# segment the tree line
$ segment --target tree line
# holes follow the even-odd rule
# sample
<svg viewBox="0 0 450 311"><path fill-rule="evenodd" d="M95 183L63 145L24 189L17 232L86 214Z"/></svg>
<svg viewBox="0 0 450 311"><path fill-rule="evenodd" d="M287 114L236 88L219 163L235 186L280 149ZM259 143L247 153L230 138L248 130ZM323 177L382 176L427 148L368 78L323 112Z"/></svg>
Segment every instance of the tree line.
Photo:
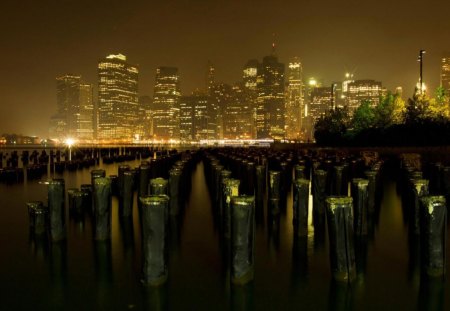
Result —
<svg viewBox="0 0 450 311"><path fill-rule="evenodd" d="M444 88L439 87L432 98L425 92L420 92L416 89L414 95L405 102L399 94L389 92L381 98L376 106L364 99L358 107L351 116L347 108L337 108L328 112L315 123L314 130L314 136L317 144L331 146L423 146L450 145L450 107L449 96Z"/></svg>

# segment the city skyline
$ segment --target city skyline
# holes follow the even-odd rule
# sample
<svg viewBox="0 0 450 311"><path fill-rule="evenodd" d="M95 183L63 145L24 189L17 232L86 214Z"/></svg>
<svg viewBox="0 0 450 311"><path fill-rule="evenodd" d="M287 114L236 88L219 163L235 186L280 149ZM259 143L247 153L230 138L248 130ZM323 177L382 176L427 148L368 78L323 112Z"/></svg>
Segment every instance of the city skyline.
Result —
<svg viewBox="0 0 450 311"><path fill-rule="evenodd" d="M418 76L417 51L425 48L424 82L433 89L439 85L441 56L450 49L450 22L446 16L450 4L432 1L424 5L417 1L410 1L406 4L383 1L377 3L377 10L370 9L370 3L362 4L351 1L345 4L301 3L289 1L278 3L264 1L260 3L232 2L220 5L214 1L193 4L186 1L174 1L158 4L111 2L106 11L100 2L83 5L68 1L60 7L55 0L42 3L6 3L3 12L11 18L2 18L1 27L5 45L1 53L5 63L0 92L0 131L46 136L48 125L47 119L55 110L54 78L69 73L81 75L86 82L96 85L96 64L103 55L122 53L128 56L130 62L140 66L139 95L153 96L154 72L158 66L171 66L179 68L182 94L189 94L198 87L203 86L208 59L214 64L216 80L231 83L240 80L242 69L248 59L261 59L270 52L270 46L275 40L279 60L286 64L297 55L303 66L303 76L321 78L326 85L341 80L346 71L354 73L356 79L373 79L381 82L391 91L402 85L405 98L412 95Z"/></svg>

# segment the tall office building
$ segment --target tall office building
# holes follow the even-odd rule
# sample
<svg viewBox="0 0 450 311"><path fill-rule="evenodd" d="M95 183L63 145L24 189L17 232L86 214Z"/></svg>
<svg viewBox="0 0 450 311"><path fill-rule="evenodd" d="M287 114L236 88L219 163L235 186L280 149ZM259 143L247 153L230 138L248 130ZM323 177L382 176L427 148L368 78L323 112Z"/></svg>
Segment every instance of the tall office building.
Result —
<svg viewBox="0 0 450 311"><path fill-rule="evenodd" d="M356 80L349 83L346 94L347 104L350 116L351 116L360 105L364 101L369 101L371 104L371 106L376 106L380 102L380 98L385 94L385 90L382 87L382 83L378 81L370 80Z"/></svg>
<svg viewBox="0 0 450 311"><path fill-rule="evenodd" d="M223 83L215 83L210 90L209 94L208 103L208 107L210 119L210 128L215 128L215 133L214 135L215 139L222 139L224 136L224 122L225 110L230 102L232 90L231 86L227 84Z"/></svg>
<svg viewBox="0 0 450 311"><path fill-rule="evenodd" d="M446 91L448 97L450 94L450 52L447 52L442 58L441 63L441 67L440 84Z"/></svg>
<svg viewBox="0 0 450 311"><path fill-rule="evenodd" d="M258 70L259 65L258 61L253 59L254 60L249 60L244 67L243 72L243 80L244 86L247 90L254 91L256 92L257 88Z"/></svg>
<svg viewBox="0 0 450 311"><path fill-rule="evenodd" d="M258 95L257 99L256 120L257 139L264 139L271 138L274 139L283 139L285 135L285 102L284 85L285 87L284 75L285 69L284 64L280 63L274 52L272 55L264 57L262 62L259 66L257 72L257 89Z"/></svg>
<svg viewBox="0 0 450 311"><path fill-rule="evenodd" d="M302 77L302 67L301 63L298 58L294 58L289 64L288 68L286 96L286 138L291 139L300 139L302 130L302 121L304 117L304 113L303 96L302 92L303 88Z"/></svg>
<svg viewBox="0 0 450 311"><path fill-rule="evenodd" d="M314 123L321 117L325 115L331 108L332 100L332 92L331 87L315 87L311 92L311 101L309 107L308 115L312 118Z"/></svg>
<svg viewBox="0 0 450 311"><path fill-rule="evenodd" d="M80 99L78 108L76 114L76 125L74 129L75 137L81 139L85 139L89 140L94 138L94 130L95 118L93 98L94 98L93 91L93 84L80 83Z"/></svg>
<svg viewBox="0 0 450 311"><path fill-rule="evenodd" d="M208 63L206 75L206 90L208 94L209 94L215 83L215 68L211 62L209 60Z"/></svg>
<svg viewBox="0 0 450 311"><path fill-rule="evenodd" d="M144 95L139 97L139 116L138 127L137 125L138 130L144 137L148 138L153 136L153 118L152 114L153 110L153 102L151 97L149 96Z"/></svg>
<svg viewBox="0 0 450 311"><path fill-rule="evenodd" d="M50 131L51 136L60 139L64 139L69 137L81 140L89 140L93 139L94 127L94 116L93 93L92 85L83 83L80 76L76 75L67 74L56 79L57 83L57 113L51 117L51 127Z"/></svg>
<svg viewBox="0 0 450 311"><path fill-rule="evenodd" d="M224 139L250 139L254 138L254 134L253 109L252 98L245 86L245 83L237 83L232 87L232 91L229 103L225 108L224 115Z"/></svg>
<svg viewBox="0 0 450 311"><path fill-rule="evenodd" d="M185 142L193 141L195 134L194 135L193 121L195 101L195 96L181 96L180 101L180 141Z"/></svg>
<svg viewBox="0 0 450 311"><path fill-rule="evenodd" d="M179 100L181 95L178 69L174 67L159 67L156 71L156 76L153 101L153 134L155 139L172 140L180 140L180 111Z"/></svg>
<svg viewBox="0 0 450 311"><path fill-rule="evenodd" d="M110 55L99 61L98 70L98 139L107 141L116 140L124 140L128 141L134 139L136 132L136 126L139 119L138 106L138 68L128 63L125 55L119 54L117 55Z"/></svg>

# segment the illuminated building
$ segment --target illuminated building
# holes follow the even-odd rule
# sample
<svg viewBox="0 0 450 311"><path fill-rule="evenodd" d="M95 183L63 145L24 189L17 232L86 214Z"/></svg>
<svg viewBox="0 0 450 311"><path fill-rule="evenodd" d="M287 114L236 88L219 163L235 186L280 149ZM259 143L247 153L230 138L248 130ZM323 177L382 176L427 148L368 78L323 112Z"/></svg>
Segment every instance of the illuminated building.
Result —
<svg viewBox="0 0 450 311"><path fill-rule="evenodd" d="M303 88L302 77L302 66L298 58L294 58L289 64L288 69L288 78L286 94L286 139L300 139L301 135L302 125L302 119L303 121L305 110L304 112L303 96L302 92Z"/></svg>
<svg viewBox="0 0 450 311"><path fill-rule="evenodd" d="M215 83L215 69L211 62L208 62L208 66L206 76L206 89L208 93L209 94L211 90Z"/></svg>
<svg viewBox="0 0 450 311"><path fill-rule="evenodd" d="M148 138L153 136L153 119L152 115L153 107L153 103L151 97L147 96L140 96L139 99L139 120L138 125L137 127L139 132L143 135Z"/></svg>
<svg viewBox="0 0 450 311"><path fill-rule="evenodd" d="M180 137L180 126L179 111L180 113L179 101L181 94L179 80L178 69L174 67L159 67L156 71L156 77L153 100L153 132L154 138L168 140L173 139L178 140Z"/></svg>
<svg viewBox="0 0 450 311"><path fill-rule="evenodd" d="M371 80L356 80L348 84L347 95L347 106L349 110L349 114L353 115L354 111L359 107L362 101L369 101L371 104L371 106L375 106L379 103L381 96L384 96L385 91L382 87L382 83L377 81Z"/></svg>
<svg viewBox="0 0 450 311"><path fill-rule="evenodd" d="M243 83L234 85L232 89L232 93L228 104L225 108L224 117L224 139L250 139L254 138L254 131L252 97Z"/></svg>
<svg viewBox="0 0 450 311"><path fill-rule="evenodd" d="M79 105L76 110L75 119L75 127L73 130L74 134L69 136L74 138L83 139L87 139L89 140L94 138L94 115L93 90L93 84L80 83L80 97Z"/></svg>
<svg viewBox="0 0 450 311"><path fill-rule="evenodd" d="M209 121L211 117L210 113L211 113L208 101L208 96L199 92L195 92L192 96L193 116L193 139L197 141L207 139L216 139L216 124Z"/></svg>
<svg viewBox="0 0 450 311"><path fill-rule="evenodd" d="M51 118L50 135L55 138L62 139L69 137L88 140L92 140L94 132L94 116L93 93L93 87L89 84L83 83L80 76L67 74L63 76L56 78L57 86L57 113Z"/></svg>
<svg viewBox="0 0 450 311"><path fill-rule="evenodd" d="M257 98L256 121L257 139L263 139L269 138L276 139L283 139L285 135L285 114L284 73L285 69L284 64L280 63L273 52L272 55L264 57L262 62L259 66L257 72L258 76L257 89L258 94Z"/></svg>
<svg viewBox="0 0 450 311"><path fill-rule="evenodd" d="M445 89L447 96L450 96L450 52L448 52L442 57L441 64L441 65L440 86Z"/></svg>
<svg viewBox="0 0 450 311"><path fill-rule="evenodd" d="M320 117L325 115L331 108L332 100L332 96L331 87L317 87L311 90L311 100L309 106L308 114L312 119L314 124Z"/></svg>
<svg viewBox="0 0 450 311"><path fill-rule="evenodd" d="M110 55L100 61L98 65L98 131L97 138L100 140L131 140L136 134L135 129L139 114L138 111L138 68L128 63L125 55L119 54L117 55Z"/></svg>
<svg viewBox="0 0 450 311"><path fill-rule="evenodd" d="M209 105L208 105L210 129L215 129L214 135L216 139L222 139L224 136L224 121L225 109L230 102L231 98L232 89L230 85L223 83L215 83L211 88L209 92Z"/></svg>
<svg viewBox="0 0 450 311"><path fill-rule="evenodd" d="M208 95L199 91L195 91L189 96L183 96L180 100L180 136L182 141L190 141L211 140L216 139L216 125L210 122L210 112L211 114L209 99Z"/></svg>
<svg viewBox="0 0 450 311"><path fill-rule="evenodd" d="M195 96L182 96L180 99L180 141L192 141L195 135L194 134L193 120L194 112L194 108Z"/></svg>
<svg viewBox="0 0 450 311"><path fill-rule="evenodd" d="M243 73L243 77L244 87L248 90L255 91L256 93L257 88L258 68L259 64L257 60L249 60L245 66L244 65Z"/></svg>

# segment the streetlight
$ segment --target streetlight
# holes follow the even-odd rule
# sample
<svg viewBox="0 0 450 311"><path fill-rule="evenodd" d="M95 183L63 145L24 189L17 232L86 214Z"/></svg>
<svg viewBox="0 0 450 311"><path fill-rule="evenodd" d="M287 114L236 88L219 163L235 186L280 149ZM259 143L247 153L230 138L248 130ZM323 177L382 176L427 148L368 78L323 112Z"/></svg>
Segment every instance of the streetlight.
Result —
<svg viewBox="0 0 450 311"><path fill-rule="evenodd" d="M427 53L426 52L426 51L421 49L419 52L418 60L420 64L420 72L419 85L420 93L422 96L423 92L423 54Z"/></svg>
<svg viewBox="0 0 450 311"><path fill-rule="evenodd" d="M75 143L74 139L70 138L68 138L65 140L65 144L68 146L69 150L69 161L73 160L72 159L71 148L74 144Z"/></svg>

